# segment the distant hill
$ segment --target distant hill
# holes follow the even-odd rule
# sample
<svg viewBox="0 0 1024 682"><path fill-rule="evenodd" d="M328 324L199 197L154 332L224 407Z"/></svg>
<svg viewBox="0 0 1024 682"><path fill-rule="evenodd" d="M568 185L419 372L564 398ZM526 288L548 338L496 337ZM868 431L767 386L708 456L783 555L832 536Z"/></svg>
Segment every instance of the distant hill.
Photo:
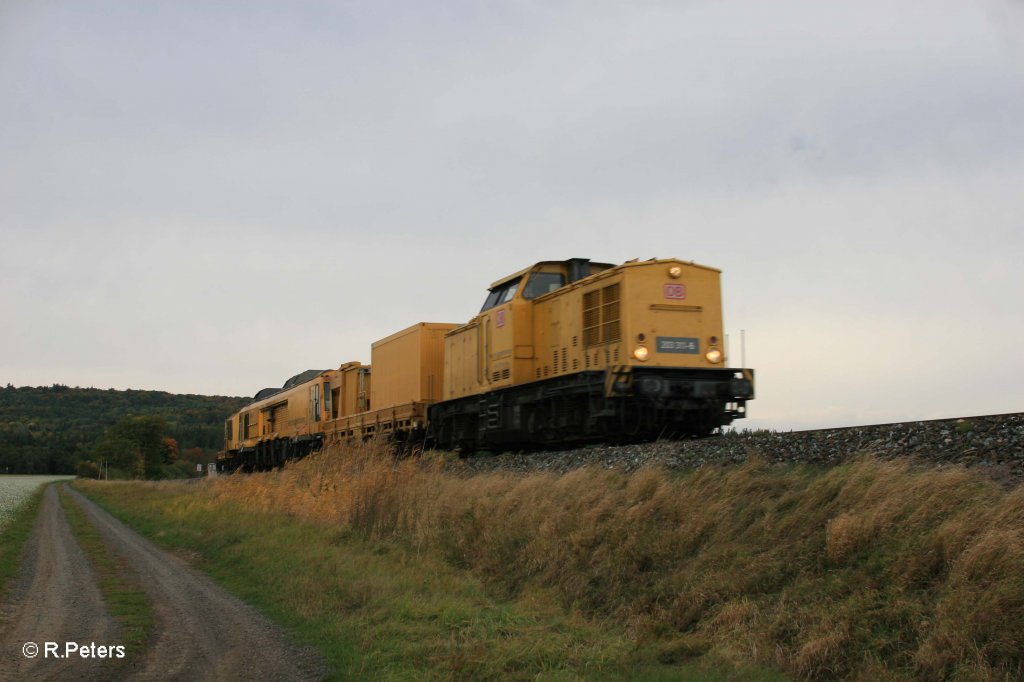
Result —
<svg viewBox="0 0 1024 682"><path fill-rule="evenodd" d="M90 449L105 430L127 415L160 415L167 421L167 434L176 440L181 451L196 448L212 453L223 445L223 423L227 416L248 402L251 398L173 394L159 391L71 388L58 384L48 387L15 387L9 384L0 391L0 473L74 474L76 463L81 459L88 459Z"/></svg>

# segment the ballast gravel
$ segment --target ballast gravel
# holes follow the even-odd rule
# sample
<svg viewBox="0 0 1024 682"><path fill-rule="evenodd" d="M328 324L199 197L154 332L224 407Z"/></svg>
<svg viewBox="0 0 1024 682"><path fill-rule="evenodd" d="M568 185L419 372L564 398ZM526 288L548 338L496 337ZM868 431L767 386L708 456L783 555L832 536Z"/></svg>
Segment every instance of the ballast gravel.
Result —
<svg viewBox="0 0 1024 682"><path fill-rule="evenodd" d="M1002 483L1014 485L1024 482L1024 413L1007 414L804 431L738 431L705 438L625 445L597 445L565 450L475 455L449 464L453 473L476 473L492 471L534 472L541 471L561 473L591 465L628 472L647 465L659 465L671 469L687 469L740 464L753 457L780 464L836 465L861 455L873 455L883 459L910 458L923 464L939 467L957 465L983 470Z"/></svg>

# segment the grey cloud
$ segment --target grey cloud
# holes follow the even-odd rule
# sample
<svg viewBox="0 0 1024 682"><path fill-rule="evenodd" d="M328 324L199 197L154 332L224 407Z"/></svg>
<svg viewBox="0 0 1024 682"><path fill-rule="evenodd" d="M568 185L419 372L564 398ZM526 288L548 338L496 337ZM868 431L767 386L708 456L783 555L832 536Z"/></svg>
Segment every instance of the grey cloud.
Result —
<svg viewBox="0 0 1024 682"><path fill-rule="evenodd" d="M0 226L8 242L0 255L0 314L17 332L0 338L0 378L20 383L79 382L246 394L300 369L368 357L369 342L416 320L460 321L474 314L486 284L535 260L584 256L613 261L654 256L693 258L725 269L727 326L761 340L764 396L755 406L778 424L862 414L871 389L890 380L870 360L847 349L839 322L904 339L900 354L959 359L968 331L1004 354L1022 330L1007 321L1022 292L1013 255L1021 251L1024 90L1014 53L1016 6L948 1L920 4L753 3L249 3L233 6L174 3L10 3L0 13ZM819 346L845 349L835 362L861 370L864 382L823 412L812 406L831 370L809 370L791 348L796 323ZM922 413L990 405L980 388L918 408ZM944 379L906 363L937 393ZM943 323L958 334L918 338L911 329L941 330ZM993 372L978 364L970 370L990 386ZM1019 407L1024 395L1010 387L1007 399ZM1003 375L1024 369L1014 357Z"/></svg>

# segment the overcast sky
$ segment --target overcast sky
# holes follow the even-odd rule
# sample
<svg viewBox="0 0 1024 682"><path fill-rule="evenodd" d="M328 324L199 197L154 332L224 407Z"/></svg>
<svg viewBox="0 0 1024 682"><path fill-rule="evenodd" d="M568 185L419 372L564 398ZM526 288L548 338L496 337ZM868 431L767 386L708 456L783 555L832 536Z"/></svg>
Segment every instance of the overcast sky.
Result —
<svg viewBox="0 0 1024 682"><path fill-rule="evenodd" d="M1024 2L1018 0L795 2L119 2L0 0L0 383L152 389L247 396L305 369L368 359L371 342L418 321L464 322L477 312L490 282L537 261L581 257L616 263L635 258L676 257L722 268L726 330L738 365L740 329L746 330L746 363L758 371L758 395L743 426L787 429L1024 411Z"/></svg>

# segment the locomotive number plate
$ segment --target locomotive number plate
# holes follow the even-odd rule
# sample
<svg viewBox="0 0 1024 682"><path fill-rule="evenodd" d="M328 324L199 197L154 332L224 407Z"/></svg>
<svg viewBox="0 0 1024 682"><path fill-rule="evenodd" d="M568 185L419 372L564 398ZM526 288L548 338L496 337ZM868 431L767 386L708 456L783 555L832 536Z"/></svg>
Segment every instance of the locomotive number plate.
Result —
<svg viewBox="0 0 1024 682"><path fill-rule="evenodd" d="M656 338L656 352L691 354L699 354L699 341L697 338L681 337L659 337Z"/></svg>
<svg viewBox="0 0 1024 682"><path fill-rule="evenodd" d="M672 300L686 300L686 289L684 284L664 284L664 298Z"/></svg>

